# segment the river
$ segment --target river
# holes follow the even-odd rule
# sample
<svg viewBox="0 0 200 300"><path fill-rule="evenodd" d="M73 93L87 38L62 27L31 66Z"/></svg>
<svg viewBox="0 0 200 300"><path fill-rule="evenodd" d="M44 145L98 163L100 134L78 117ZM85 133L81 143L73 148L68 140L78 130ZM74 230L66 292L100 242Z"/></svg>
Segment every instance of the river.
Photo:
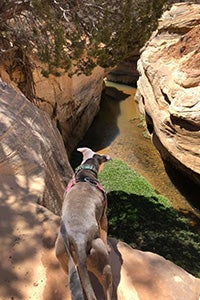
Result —
<svg viewBox="0 0 200 300"><path fill-rule="evenodd" d="M108 154L113 158L120 159L124 161L133 169L144 177L154 188L157 192L167 197L175 209L194 216L199 216L199 211L200 206L199 201L199 188L191 183L188 186L188 180L169 165L164 165L163 161L151 141L144 126L142 126L143 120L134 99L136 89L132 87L110 82L106 82L106 88L103 95L100 110L94 121L83 139L78 146L87 146L100 153ZM182 180L176 181L177 177ZM178 188L175 186L178 181Z"/></svg>

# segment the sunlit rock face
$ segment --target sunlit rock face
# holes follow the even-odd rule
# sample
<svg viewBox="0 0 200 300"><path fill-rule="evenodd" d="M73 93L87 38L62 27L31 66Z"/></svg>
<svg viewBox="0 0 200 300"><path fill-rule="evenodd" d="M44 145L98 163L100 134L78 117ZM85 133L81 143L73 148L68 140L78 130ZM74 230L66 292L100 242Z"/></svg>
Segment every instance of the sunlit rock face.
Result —
<svg viewBox="0 0 200 300"><path fill-rule="evenodd" d="M147 124L152 136L155 145L160 152L163 158L170 161L177 167L186 173L195 181L200 184L200 97L200 54L199 50L200 30L200 4L179 3L172 6L171 10L164 13L160 21L158 30L154 33L143 49L138 63L139 79L137 83L138 87L136 98L139 104L141 111L145 112Z"/></svg>
<svg viewBox="0 0 200 300"><path fill-rule="evenodd" d="M72 172L61 136L48 114L40 110L27 100L22 93L0 79L0 235L1 253L0 276L0 299L65 299L64 287L60 292L60 280L65 281L66 277L62 271L55 257L54 246L60 220L54 213L60 214L64 191L67 183L72 176Z"/></svg>
<svg viewBox="0 0 200 300"><path fill-rule="evenodd" d="M5 195L10 192L10 189L16 189L16 193L20 194L25 191L27 196L32 195L33 201L41 204L47 207L55 213L59 213L62 204L64 188L72 174L72 170L69 164L68 159L60 133L48 115L48 114L40 110L27 100L20 91L19 93L7 83L0 81L0 134L1 138L0 149L0 170L2 179L5 180L11 176L14 186L5 183L5 191Z"/></svg>
<svg viewBox="0 0 200 300"><path fill-rule="evenodd" d="M55 121L61 133L68 153L72 153L71 152L83 136L91 124L99 109L102 90L103 89L104 69L98 66L93 69L92 73L88 76L83 74L70 76L62 70L58 76L50 74L46 77L41 74L44 67L41 62L35 60L31 57L29 57L33 67L28 74L24 74L20 66L8 74L5 72L5 67L0 65L0 77L5 81L9 83L12 79L12 83L22 91L26 97L38 107L49 114L50 118ZM25 80L24 77L29 78L29 80ZM10 61L10 65L12 66L12 61Z"/></svg>
<svg viewBox="0 0 200 300"><path fill-rule="evenodd" d="M58 77L51 75L47 78L41 75L41 68L39 67L34 69L33 74L33 78L35 85L35 98L36 105L48 113L56 121L64 140L68 153L75 148L74 147L83 136L91 124L99 109L99 107L103 85L104 71L101 67L96 67L90 76L82 75L74 75L71 77L66 73Z"/></svg>

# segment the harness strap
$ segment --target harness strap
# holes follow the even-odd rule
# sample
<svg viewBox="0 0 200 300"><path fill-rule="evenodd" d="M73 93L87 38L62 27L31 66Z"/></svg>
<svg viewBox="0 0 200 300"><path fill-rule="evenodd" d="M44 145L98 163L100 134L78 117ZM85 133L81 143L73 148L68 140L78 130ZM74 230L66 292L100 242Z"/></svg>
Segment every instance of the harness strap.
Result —
<svg viewBox="0 0 200 300"><path fill-rule="evenodd" d="M70 190L75 184L76 182L75 177L74 175L68 184L66 189L66 193L70 191Z"/></svg>
<svg viewBox="0 0 200 300"><path fill-rule="evenodd" d="M103 204L106 205L107 201L107 195L102 185L98 182L97 181L96 187L103 193L104 197L104 199Z"/></svg>
<svg viewBox="0 0 200 300"><path fill-rule="evenodd" d="M76 177L74 175L68 184L66 189L66 193L68 193L71 189L77 182L86 182L90 183L94 185L103 193L104 197L104 202L103 200L104 206L107 202L107 198L106 193L103 187L99 182L100 181L94 180L88 177L84 177L83 180L78 180L78 181L74 178Z"/></svg>

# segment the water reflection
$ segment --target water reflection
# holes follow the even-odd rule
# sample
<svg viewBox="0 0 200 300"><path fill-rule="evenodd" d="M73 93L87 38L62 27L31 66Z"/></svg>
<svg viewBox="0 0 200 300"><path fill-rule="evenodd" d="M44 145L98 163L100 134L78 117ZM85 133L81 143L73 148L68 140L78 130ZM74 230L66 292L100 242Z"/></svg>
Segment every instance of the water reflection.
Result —
<svg viewBox="0 0 200 300"><path fill-rule="evenodd" d="M121 113L120 102L128 98L130 95L123 92L124 91L119 91L113 87L108 87L103 91L101 103L101 108L94 121L86 134L84 138L80 143L80 145L84 144L95 151L98 151L107 147L114 141L119 134L118 119Z"/></svg>

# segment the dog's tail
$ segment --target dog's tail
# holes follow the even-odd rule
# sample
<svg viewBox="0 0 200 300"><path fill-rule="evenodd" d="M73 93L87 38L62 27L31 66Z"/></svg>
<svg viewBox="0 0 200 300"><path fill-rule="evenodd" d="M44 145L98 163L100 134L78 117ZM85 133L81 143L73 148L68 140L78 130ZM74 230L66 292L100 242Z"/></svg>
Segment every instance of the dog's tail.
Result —
<svg viewBox="0 0 200 300"><path fill-rule="evenodd" d="M70 259L69 265L70 287L71 292L72 300L83 300L85 299L82 288L83 288L87 298L87 300L97 300L90 280L87 268L87 261L86 246L84 242L78 244L74 242L74 246L76 247L78 266L78 270L77 270L70 252L69 249L69 242L67 238L67 230L65 225L63 221L61 220L60 232L61 232L64 242L68 256Z"/></svg>
<svg viewBox="0 0 200 300"><path fill-rule="evenodd" d="M65 246L69 259L68 269L69 273L69 279L71 295L72 300L84 300L85 298L83 294L83 290L81 284L81 283L78 272L69 251L69 243L67 237L67 231L64 222L61 220L60 230Z"/></svg>
<svg viewBox="0 0 200 300"><path fill-rule="evenodd" d="M78 271L82 286L86 295L87 300L97 300L92 286L87 268L87 257L86 250L86 246L83 242L82 246L80 243L78 246L77 253L78 267Z"/></svg>

